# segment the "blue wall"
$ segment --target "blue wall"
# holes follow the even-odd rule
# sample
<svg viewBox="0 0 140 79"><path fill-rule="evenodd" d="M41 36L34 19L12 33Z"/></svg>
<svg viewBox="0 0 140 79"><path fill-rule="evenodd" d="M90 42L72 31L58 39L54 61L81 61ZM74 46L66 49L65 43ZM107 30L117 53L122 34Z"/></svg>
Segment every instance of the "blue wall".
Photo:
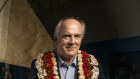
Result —
<svg viewBox="0 0 140 79"><path fill-rule="evenodd" d="M18 66L14 66L14 79L29 79L30 71L30 69L28 68Z"/></svg>
<svg viewBox="0 0 140 79"><path fill-rule="evenodd" d="M119 39L112 40L100 42L95 43L83 44L81 47L82 50L92 54L95 55L95 56L100 63L102 64L106 78L106 79L110 79L110 76L109 63L110 65L109 60L109 54L114 53L126 53L131 52L140 51L140 36L136 37L134 37Z"/></svg>
<svg viewBox="0 0 140 79"><path fill-rule="evenodd" d="M113 50L112 46L112 42L110 41L105 41L103 42L93 43L85 44L81 46L81 50L86 51L88 53L93 54L102 65L105 75L106 79L109 79L109 67L108 54L112 52L113 51L112 48Z"/></svg>

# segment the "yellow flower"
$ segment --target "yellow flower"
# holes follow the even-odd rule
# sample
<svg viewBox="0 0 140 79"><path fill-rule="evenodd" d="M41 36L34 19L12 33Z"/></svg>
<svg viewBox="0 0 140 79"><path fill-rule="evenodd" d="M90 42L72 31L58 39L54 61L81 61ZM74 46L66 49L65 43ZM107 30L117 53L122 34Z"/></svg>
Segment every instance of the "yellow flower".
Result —
<svg viewBox="0 0 140 79"><path fill-rule="evenodd" d="M58 64L55 62L53 62L53 65L56 66Z"/></svg>
<svg viewBox="0 0 140 79"><path fill-rule="evenodd" d="M53 53L50 54L54 57L56 55Z"/></svg>
<svg viewBox="0 0 140 79"><path fill-rule="evenodd" d="M78 57L78 62L82 62L82 58L80 57Z"/></svg>
<svg viewBox="0 0 140 79"><path fill-rule="evenodd" d="M83 62L78 62L78 65L81 66L83 65Z"/></svg>
<svg viewBox="0 0 140 79"><path fill-rule="evenodd" d="M78 57L81 58L82 56L82 54L78 54Z"/></svg>
<svg viewBox="0 0 140 79"><path fill-rule="evenodd" d="M84 74L83 70L79 70L78 73L82 75Z"/></svg>
<svg viewBox="0 0 140 79"><path fill-rule="evenodd" d="M55 66L53 68L53 70L57 71L55 70L59 69Z"/></svg>
<svg viewBox="0 0 140 79"><path fill-rule="evenodd" d="M80 75L79 78L80 79L85 79L85 76L84 75Z"/></svg>
<svg viewBox="0 0 140 79"><path fill-rule="evenodd" d="M51 61L56 61L56 58L54 57L50 58L53 60Z"/></svg>
<svg viewBox="0 0 140 79"><path fill-rule="evenodd" d="M82 65L80 68L79 66L79 70L83 70Z"/></svg>
<svg viewBox="0 0 140 79"><path fill-rule="evenodd" d="M58 72L57 71L53 71L53 74L58 75Z"/></svg>
<svg viewBox="0 0 140 79"><path fill-rule="evenodd" d="M81 50L78 50L78 54L82 53L81 52Z"/></svg>
<svg viewBox="0 0 140 79"><path fill-rule="evenodd" d="M59 77L58 76L54 76L55 79L59 79Z"/></svg>

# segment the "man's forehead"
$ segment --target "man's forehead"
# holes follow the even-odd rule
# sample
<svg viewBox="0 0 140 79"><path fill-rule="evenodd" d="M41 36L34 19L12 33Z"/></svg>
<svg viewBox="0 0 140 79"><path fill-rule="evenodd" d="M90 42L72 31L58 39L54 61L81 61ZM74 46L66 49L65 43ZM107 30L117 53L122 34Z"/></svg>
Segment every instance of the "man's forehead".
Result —
<svg viewBox="0 0 140 79"><path fill-rule="evenodd" d="M82 26L79 21L78 21L75 19L69 19L65 20L62 24L60 28L59 34L74 34L78 35L82 34Z"/></svg>
<svg viewBox="0 0 140 79"><path fill-rule="evenodd" d="M63 33L63 35L73 35L70 33ZM82 33L74 33L76 34L72 34L75 35L82 35Z"/></svg>
<svg viewBox="0 0 140 79"><path fill-rule="evenodd" d="M80 22L75 19L67 19L63 21L62 26L63 27L67 26L68 25L74 24L81 25Z"/></svg>

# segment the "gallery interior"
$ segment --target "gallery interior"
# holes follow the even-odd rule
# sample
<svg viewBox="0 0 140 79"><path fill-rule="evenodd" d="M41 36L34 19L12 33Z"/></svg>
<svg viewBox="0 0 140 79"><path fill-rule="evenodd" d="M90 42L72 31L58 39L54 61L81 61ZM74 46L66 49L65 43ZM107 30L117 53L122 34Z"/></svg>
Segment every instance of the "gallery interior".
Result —
<svg viewBox="0 0 140 79"><path fill-rule="evenodd" d="M53 39L54 31L55 26L60 18L68 16L73 16L78 17L84 20L86 24L86 33L84 38L80 49L94 55L101 64L103 68L103 69L106 79L139 79L140 77L140 46L140 14L140 1L136 0L22 0L26 2L27 2L29 7L31 7L31 8L45 29L48 33L51 39ZM6 62L1 62L0 65L0 79L4 79L5 75L6 67L8 67L8 70L11 74L12 78L7 78L10 79L29 79L30 71L30 67L25 67L21 65L7 64L4 63ZM6 0L8 1L6 2L11 1L11 7L12 5L12 0ZM13 2L17 3L16 0L13 0ZM20 5L16 5L17 8ZM32 14L28 16L32 17ZM25 7L24 4L23 7Z"/></svg>

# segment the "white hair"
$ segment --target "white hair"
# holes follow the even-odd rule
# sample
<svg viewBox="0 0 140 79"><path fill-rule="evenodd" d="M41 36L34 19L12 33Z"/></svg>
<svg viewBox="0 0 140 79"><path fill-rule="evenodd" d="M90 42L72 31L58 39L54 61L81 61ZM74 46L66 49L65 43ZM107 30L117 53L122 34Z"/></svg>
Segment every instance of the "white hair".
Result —
<svg viewBox="0 0 140 79"><path fill-rule="evenodd" d="M84 38L85 30L85 26L86 28L85 22L77 17L66 17L61 19L60 20L57 24L55 28L54 37L58 37L58 34L61 29L62 24L65 20L70 19L74 19L78 21L82 26L82 33Z"/></svg>

